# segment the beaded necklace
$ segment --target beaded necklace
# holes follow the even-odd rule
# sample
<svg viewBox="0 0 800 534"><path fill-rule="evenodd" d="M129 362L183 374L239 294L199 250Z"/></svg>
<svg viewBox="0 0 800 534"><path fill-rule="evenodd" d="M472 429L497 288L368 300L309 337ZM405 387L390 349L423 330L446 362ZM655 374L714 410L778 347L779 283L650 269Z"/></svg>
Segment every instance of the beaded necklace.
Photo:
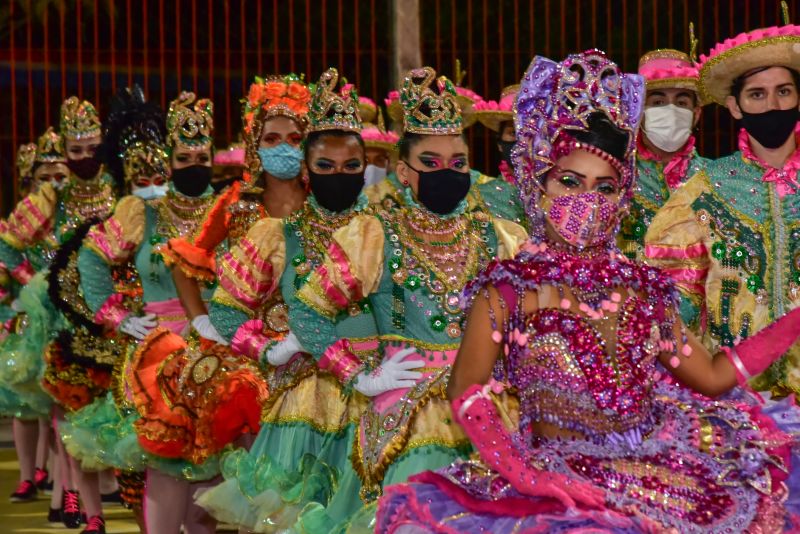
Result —
<svg viewBox="0 0 800 534"><path fill-rule="evenodd" d="M178 194L170 190L167 195L152 202L151 204L157 211L157 220L155 230L148 240L152 246L150 257L151 268L150 273L150 280L157 283L160 279L156 266L164 262L160 251L170 239L187 236L195 232L204 221L208 211L217 199L212 195L193 198Z"/></svg>
<svg viewBox="0 0 800 534"><path fill-rule="evenodd" d="M488 234L489 218L482 212L475 212L448 219L442 219L419 209L405 207L395 217L386 212L382 218L386 233L392 248L388 263L393 282L393 297L392 316L393 326L399 330L405 329L405 289L411 292L410 300L422 308L423 300L416 295L421 288L430 301L436 304L436 312L426 313L431 329L437 332L445 331L450 338L461 338L463 315L460 296L463 287L492 256L494 252L488 244L489 238ZM432 237L436 240L426 240L425 236Z"/></svg>
<svg viewBox="0 0 800 534"><path fill-rule="evenodd" d="M103 219L112 212L115 202L115 197L110 185L98 179L86 182L73 182L65 190L62 199L65 216L65 220L58 230L61 242L67 241L78 227L85 222L93 218Z"/></svg>

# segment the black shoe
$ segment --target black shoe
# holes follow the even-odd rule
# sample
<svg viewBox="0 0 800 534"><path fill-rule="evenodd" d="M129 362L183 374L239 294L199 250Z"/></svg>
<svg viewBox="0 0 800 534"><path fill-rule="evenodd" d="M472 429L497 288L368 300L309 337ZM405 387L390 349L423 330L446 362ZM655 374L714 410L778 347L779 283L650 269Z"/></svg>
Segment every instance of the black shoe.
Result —
<svg viewBox="0 0 800 534"><path fill-rule="evenodd" d="M70 491L68 490L64 492L62 511L62 519L64 524L67 528L74 529L79 528L81 525L82 514L81 514L79 494L77 491Z"/></svg>
<svg viewBox="0 0 800 534"><path fill-rule="evenodd" d="M36 486L39 491L48 492L52 491L53 486L53 482L49 480L49 474L47 470L42 468L36 468L35 473L34 482Z"/></svg>
<svg viewBox="0 0 800 534"><path fill-rule="evenodd" d="M107 503L122 504L121 491L117 490L111 493L101 495L101 503Z"/></svg>
<svg viewBox="0 0 800 534"><path fill-rule="evenodd" d="M24 480L19 483L14 493L11 494L10 501L14 503L30 502L36 499L37 491L35 484L30 480Z"/></svg>
<svg viewBox="0 0 800 534"><path fill-rule="evenodd" d="M48 523L60 523L63 521L62 516L62 508L49 508L48 519Z"/></svg>
<svg viewBox="0 0 800 534"><path fill-rule="evenodd" d="M105 523L103 517L99 515L90 517L88 521L87 526L80 534L105 534Z"/></svg>

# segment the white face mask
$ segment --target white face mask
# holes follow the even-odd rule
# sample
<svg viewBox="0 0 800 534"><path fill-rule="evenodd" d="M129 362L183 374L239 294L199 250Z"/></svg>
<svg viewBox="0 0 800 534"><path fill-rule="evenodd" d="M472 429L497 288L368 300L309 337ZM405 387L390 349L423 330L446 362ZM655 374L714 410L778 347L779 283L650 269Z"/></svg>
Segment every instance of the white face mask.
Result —
<svg viewBox="0 0 800 534"><path fill-rule="evenodd" d="M136 185L132 185L132 194L141 198L144 200L151 200L160 198L166 195L168 188L167 184L161 185L152 185L144 187L137 187Z"/></svg>
<svg viewBox="0 0 800 534"><path fill-rule="evenodd" d="M387 169L370 164L368 164L365 169L365 187L378 183L385 179L387 175Z"/></svg>
<svg viewBox="0 0 800 534"><path fill-rule="evenodd" d="M645 108L643 130L649 141L658 148L666 152L677 152L686 142L690 136L694 120L694 114L692 110L671 104L664 106Z"/></svg>

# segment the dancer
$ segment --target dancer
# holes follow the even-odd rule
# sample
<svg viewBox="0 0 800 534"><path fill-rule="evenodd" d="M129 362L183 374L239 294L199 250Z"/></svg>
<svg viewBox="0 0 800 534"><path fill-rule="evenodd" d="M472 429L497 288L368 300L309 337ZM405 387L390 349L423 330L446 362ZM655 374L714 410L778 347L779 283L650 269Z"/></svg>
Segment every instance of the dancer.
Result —
<svg viewBox="0 0 800 534"><path fill-rule="evenodd" d="M513 173L511 165L511 151L516 140L513 122L513 105L519 89L519 85L512 85L502 89L500 101L484 101L476 103L473 108L473 112L479 122L497 134L497 148L500 154L499 175L505 181L513 184Z"/></svg>
<svg viewBox="0 0 800 534"><path fill-rule="evenodd" d="M741 122L737 152L712 162L674 193L652 221L645 239L648 262L664 269L675 278L682 295L682 316L712 352L752 336L800 304L800 264L796 263L800 247L798 230L800 153L795 133L800 113L800 60L793 46L800 43L800 26L786 25L744 33L720 43L701 59L699 86L701 98L727 107L732 116ZM785 356L750 383L755 388L783 396L800 390L800 343L786 348Z"/></svg>
<svg viewBox="0 0 800 534"><path fill-rule="evenodd" d="M418 471L445 465L469 452L468 439L452 422L444 395L454 355L460 343L463 324L459 296L464 284L495 257L512 257L527 235L521 226L499 218L479 205L471 209L466 198L478 186L471 181L467 148L462 133L461 113L451 82L427 67L407 73L400 98L403 104L405 132L401 140L397 176L402 182L403 207L379 212L378 217L358 216L346 227L335 233L324 263L316 269L297 295L302 305L292 326L302 345L319 359L319 367L335 375L353 394L368 397L369 405L361 418L350 456L358 477L357 484L342 482L326 510L317 507L301 518L310 531L312 521L329 529L333 523L343 522L363 505L351 488L361 486L359 493L365 503L373 502L381 493L383 485L403 481ZM378 350L365 355L357 353L345 337L330 345L324 345L325 338L336 337L333 328L349 308L362 302L365 297L376 319L381 342Z"/></svg>
<svg viewBox="0 0 800 534"><path fill-rule="evenodd" d="M642 56L639 63L639 74L645 78L647 89L643 121L637 140L637 162L638 180L630 208L630 215L623 218L619 235L619 248L631 259L644 261L644 236L656 213L669 198L672 192L705 167L708 161L698 155L695 145L696 139L692 132L701 117L702 102L697 91L697 63L684 53L676 50L666 49L649 52Z"/></svg>
<svg viewBox="0 0 800 534"><path fill-rule="evenodd" d="M210 314L235 351L262 362L270 385L270 397L263 407L262 428L250 451L239 449L223 460L224 483L203 495L198 501L218 518L258 532L268 528L291 528L306 501L327 500L332 478L349 469L348 446L354 436L354 424L364 403L345 395L336 377L317 368L316 361L304 351L295 334L287 329L297 306L295 295L313 269L319 266L333 234L367 209L368 201L363 192L366 161L356 89L350 85L337 89L338 71L332 67L322 74L309 105L305 145L305 163L309 177L310 193L302 210L284 220L265 219L257 223L243 240L220 262L219 286L212 301ZM353 307L338 331L361 340L361 346L366 348L376 333L374 319L368 308ZM260 312L280 294L282 309Z"/></svg>
<svg viewBox="0 0 800 534"><path fill-rule="evenodd" d="M514 151L515 175L532 224L532 236L516 259L494 263L469 285L466 296L471 302L467 329L448 388L454 417L476 447L479 457L413 477L410 483L387 488L379 507L376 532L483 532L601 530L609 532L675 531L679 532L782 531L789 516L782 503L788 492L788 458L796 439L778 429L776 421L797 428L798 416L791 403L763 405L747 395L736 401L710 400L768 366L800 335L800 310L789 313L765 332L713 356L681 325L673 281L657 270L628 260L616 248L615 233L623 206L630 201L635 181L635 133L643 105L644 79L623 73L600 51L590 50L559 63L537 56L522 79L515 120L518 142ZM495 403L490 379L499 367L520 396L519 421L510 429L502 411ZM663 378L658 362L683 384Z"/></svg>

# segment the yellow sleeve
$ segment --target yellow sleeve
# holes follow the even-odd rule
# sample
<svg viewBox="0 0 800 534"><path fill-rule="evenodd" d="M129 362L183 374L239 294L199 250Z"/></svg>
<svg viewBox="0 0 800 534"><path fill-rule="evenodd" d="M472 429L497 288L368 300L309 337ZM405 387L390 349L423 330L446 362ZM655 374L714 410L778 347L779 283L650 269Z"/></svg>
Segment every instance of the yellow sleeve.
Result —
<svg viewBox="0 0 800 534"><path fill-rule="evenodd" d="M376 217L368 215L358 215L349 224L339 229L334 233L323 262L310 276L307 282L297 293L298 299L322 315L332 319L351 304L356 303L377 290L383 273L385 237L381 221Z"/></svg>
<svg viewBox="0 0 800 534"><path fill-rule="evenodd" d="M141 198L130 195L123 198L117 203L113 215L104 221L92 227L84 240L84 245L109 264L117 265L125 262L131 257L143 240L146 219L144 202Z"/></svg>
<svg viewBox="0 0 800 534"><path fill-rule="evenodd" d="M697 327L698 321L705 312L706 282L710 266L709 251L706 244L708 240L708 227L705 221L709 214L695 211L692 206L695 200L709 188L708 177L705 172L701 171L673 193L668 201L656 214L645 236L645 253L647 263L662 269L674 279L682 295L681 313L685 322L693 327Z"/></svg>
<svg viewBox="0 0 800 534"><path fill-rule="evenodd" d="M493 223L497 239L497 259L502 260L514 258L517 254L522 246L527 242L528 238L527 231L519 224L500 218L493 218Z"/></svg>
<svg viewBox="0 0 800 534"><path fill-rule="evenodd" d="M272 295L278 285L285 267L286 255L286 245L282 220L274 218L264 218L257 222L230 252L226 253L219 261L217 272L219 284L212 298L214 302L241 310L250 314Z"/></svg>
<svg viewBox="0 0 800 534"><path fill-rule="evenodd" d="M51 230L57 203L56 192L50 183L44 183L37 192L30 194L19 202L6 221L0 224L0 238L15 250L21 250L38 242Z"/></svg>

